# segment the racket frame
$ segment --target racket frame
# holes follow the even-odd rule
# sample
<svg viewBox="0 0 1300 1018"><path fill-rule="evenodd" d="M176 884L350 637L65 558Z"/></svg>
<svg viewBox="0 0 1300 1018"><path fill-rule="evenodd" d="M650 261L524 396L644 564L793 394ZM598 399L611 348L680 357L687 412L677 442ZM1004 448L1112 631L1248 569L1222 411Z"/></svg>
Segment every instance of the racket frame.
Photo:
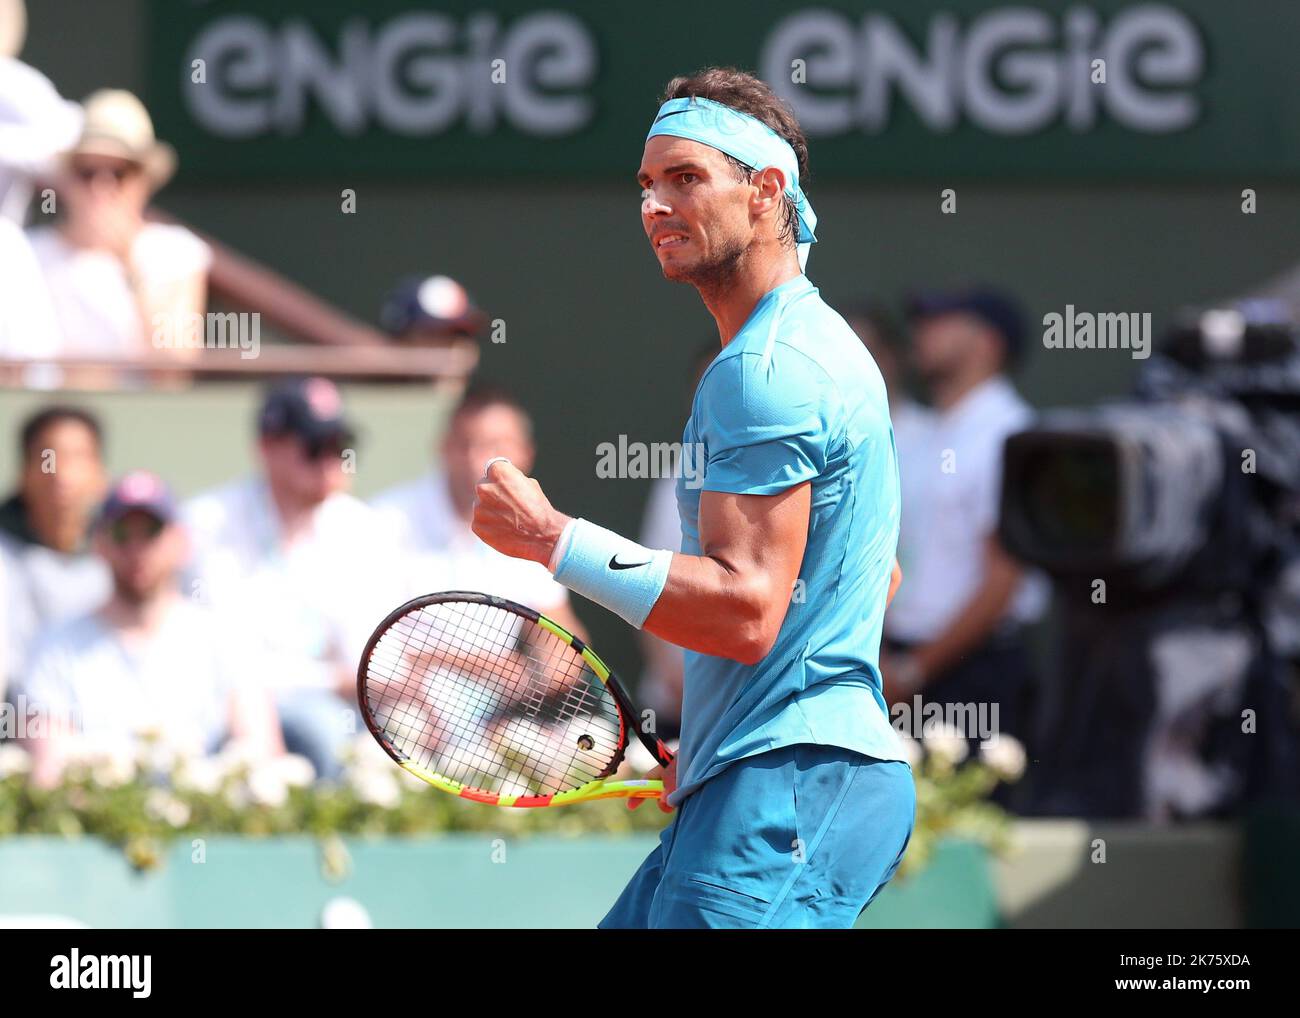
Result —
<svg viewBox="0 0 1300 1018"><path fill-rule="evenodd" d="M630 698L613 671L583 640L540 612L507 599L472 591L443 591L414 598L395 609L379 623L367 642L358 667L357 680L358 705L367 729L389 756L405 770L438 789L468 800L498 806L528 808L558 806L601 799L659 797L663 790L662 781L652 779L631 779L615 782L600 776L577 788L553 794L522 796L484 792L416 764L390 741L370 709L366 692L367 677L371 655L381 639L399 619L424 608L447 603L466 603L483 605L508 611L548 631L576 651L610 692L618 708L622 725L631 731L662 767L670 764L674 756L661 740L643 731L635 722L638 716ZM611 774L623 760L627 741L626 731L623 745L605 770Z"/></svg>

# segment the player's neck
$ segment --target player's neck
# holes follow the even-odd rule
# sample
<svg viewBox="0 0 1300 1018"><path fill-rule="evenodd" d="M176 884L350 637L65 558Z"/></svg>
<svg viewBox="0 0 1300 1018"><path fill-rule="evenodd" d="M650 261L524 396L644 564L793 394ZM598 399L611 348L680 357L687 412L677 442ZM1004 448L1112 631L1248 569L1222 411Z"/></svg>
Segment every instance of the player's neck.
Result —
<svg viewBox="0 0 1300 1018"><path fill-rule="evenodd" d="M727 277L696 284L703 301L717 323L723 347L730 342L745 324L762 298L774 289L801 274L797 258L793 250L781 250L768 259L759 254L755 259L739 262L736 272Z"/></svg>

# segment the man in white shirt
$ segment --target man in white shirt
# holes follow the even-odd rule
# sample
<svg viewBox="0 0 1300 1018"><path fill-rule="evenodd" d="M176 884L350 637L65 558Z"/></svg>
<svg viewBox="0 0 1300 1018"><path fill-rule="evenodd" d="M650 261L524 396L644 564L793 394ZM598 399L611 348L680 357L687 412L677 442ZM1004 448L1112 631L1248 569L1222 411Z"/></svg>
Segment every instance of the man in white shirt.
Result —
<svg viewBox="0 0 1300 1018"><path fill-rule="evenodd" d="M253 756L274 756L282 750L272 704L265 690L249 679L258 663L239 651L239 635L208 609L183 596L176 581L188 549L174 504L162 480L149 472L128 473L113 487L96 520L93 545L112 573L113 594L99 610L55 626L43 632L20 688L27 697L26 712L40 711L48 725L41 737L26 740L34 758L33 779L42 786L54 783L78 744L92 744L97 751L132 750L146 732L186 756L212 752L228 739L238 739Z"/></svg>
<svg viewBox="0 0 1300 1018"><path fill-rule="evenodd" d="M0 650L0 695L4 692L7 680L20 678L26 667L31 644L42 628L94 611L106 601L111 591L110 575L101 558L91 553L88 537L94 516L108 486L103 460L103 437L99 419L84 409L68 405L52 405L39 409L24 421L19 435L20 473L16 492L0 502L0 605L5 617L6 639Z"/></svg>
<svg viewBox="0 0 1300 1018"><path fill-rule="evenodd" d="M906 461L900 446L902 509L899 555L904 580L885 618L886 650L883 663L888 693L896 703L923 691L926 701L998 705L998 732L1025 738L1032 675L1020 628L1041 616L1047 595L1043 578L1027 574L1001 547L997 539L1003 443L1007 436L1028 426L1033 412L1003 374L1023 348L1025 331L1020 311L1010 299L991 291L925 294L909 306L916 367L929 388L934 414L916 421L908 437ZM968 739L977 743L980 732L967 732Z"/></svg>
<svg viewBox="0 0 1300 1018"><path fill-rule="evenodd" d="M442 465L418 479L382 493L371 500L387 531L396 534L407 568L410 596L445 590L472 590L512 600L542 612L567 629L585 637L585 631L569 605L567 589L555 582L544 565L507 556L486 545L470 529L476 485L482 477L484 464L494 456L504 456L527 473L535 460L531 418L517 400L500 386L471 385L453 412L440 448Z"/></svg>
<svg viewBox="0 0 1300 1018"><path fill-rule="evenodd" d="M355 697L356 667L370 633L405 593L397 578L395 549L374 512L347 492L352 475L354 431L344 415L341 395L333 383L321 377L277 383L266 397L259 419L258 453L262 474L196 497L182 510L195 544L190 579L194 595L231 615L254 642L275 694L287 749L310 758L320 775L331 779L340 771L339 753L359 729Z"/></svg>

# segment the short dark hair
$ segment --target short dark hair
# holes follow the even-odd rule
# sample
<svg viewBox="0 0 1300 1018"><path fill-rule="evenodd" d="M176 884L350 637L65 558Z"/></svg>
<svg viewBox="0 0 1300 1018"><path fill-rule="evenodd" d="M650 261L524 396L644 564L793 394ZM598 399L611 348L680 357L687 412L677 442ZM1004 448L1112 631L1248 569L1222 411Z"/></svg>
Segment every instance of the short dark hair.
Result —
<svg viewBox="0 0 1300 1018"><path fill-rule="evenodd" d="M91 411L76 406L59 404L44 407L28 416L21 425L19 444L20 457L24 463L30 462L35 453L34 447L41 434L52 425L66 421L79 423L92 433L98 451L102 453L103 443L103 430L99 420Z"/></svg>
<svg viewBox="0 0 1300 1018"><path fill-rule="evenodd" d="M506 387L496 383L481 381L474 381L467 387L452 412L450 421L468 414L477 413L492 406L504 406L514 410L524 421L527 430L531 435L532 427L532 418L518 398Z"/></svg>
<svg viewBox="0 0 1300 1018"><path fill-rule="evenodd" d="M713 67L703 69L692 75L675 77L668 82L658 104L681 98L702 98L728 106L753 117L769 127L792 147L796 156L801 188L805 187L810 178L807 141L792 109L764 81L752 74L732 67ZM793 245L799 234L799 222L796 209L788 199L783 197L784 213L779 235L782 242ZM753 174L754 170L728 154L727 159L736 171L738 180L744 180Z"/></svg>

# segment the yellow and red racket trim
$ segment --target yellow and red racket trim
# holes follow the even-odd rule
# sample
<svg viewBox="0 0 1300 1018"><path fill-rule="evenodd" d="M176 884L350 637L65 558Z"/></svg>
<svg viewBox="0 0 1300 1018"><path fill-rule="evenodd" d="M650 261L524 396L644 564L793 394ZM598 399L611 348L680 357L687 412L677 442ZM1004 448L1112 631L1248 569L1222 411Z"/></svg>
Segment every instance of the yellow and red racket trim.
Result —
<svg viewBox="0 0 1300 1018"><path fill-rule="evenodd" d="M606 777L598 778L577 788L546 795L513 795L493 793L465 785L441 774L420 767L397 748L374 721L365 705L365 671L370 652L379 634L378 630L363 656L358 677L358 692L364 720L372 734L403 769L440 790L474 802L506 807L529 808L557 806L613 798L657 798L663 795L663 782L656 779L631 779L611 781ZM547 616L521 605L485 595L470 593L472 598L506 606L554 635L577 651L613 696L619 707L620 725L625 728L628 721L636 717L635 708L608 666L584 641ZM649 735L633 725L634 733L661 766L671 764L673 754L660 738ZM416 599L393 613L394 618L422 599ZM626 731L620 730L620 743Z"/></svg>
<svg viewBox="0 0 1300 1018"><path fill-rule="evenodd" d="M422 768L407 760L398 762L405 770L443 791L471 801L503 807L528 808L558 806L614 798L659 798L663 791L663 782L653 779L631 779L619 781L595 780L579 788L549 795L519 796L491 793L468 787Z"/></svg>

